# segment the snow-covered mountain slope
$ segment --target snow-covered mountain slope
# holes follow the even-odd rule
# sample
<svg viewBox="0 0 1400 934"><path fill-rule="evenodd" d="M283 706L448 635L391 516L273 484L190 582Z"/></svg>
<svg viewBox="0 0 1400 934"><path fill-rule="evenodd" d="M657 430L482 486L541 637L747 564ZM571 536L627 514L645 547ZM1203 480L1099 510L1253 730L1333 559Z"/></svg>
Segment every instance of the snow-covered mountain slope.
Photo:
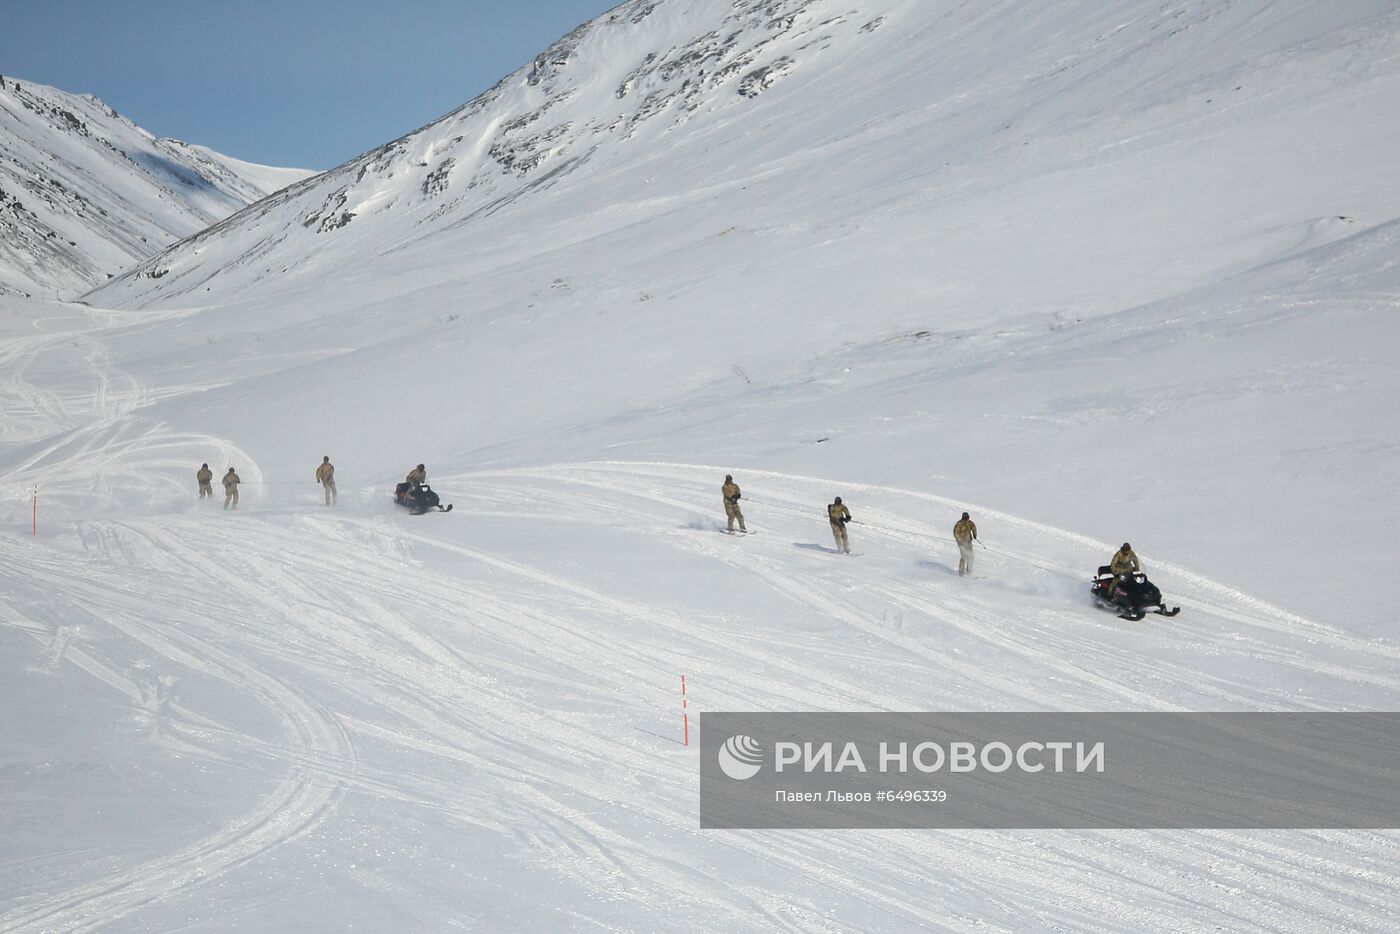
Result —
<svg viewBox="0 0 1400 934"><path fill-rule="evenodd" d="M30 294L46 298L75 296L171 243L201 229L264 196L309 176L311 172L252 164L176 140L156 138L91 95L75 95L7 75L0 87L0 293Z"/></svg>
<svg viewBox="0 0 1400 934"><path fill-rule="evenodd" d="M770 238L793 274L782 279L788 298L841 325L864 319L866 306L920 321L1051 310L1081 316L1169 295L1277 255L1390 219L1400 182L1374 167L1375 153L1394 151L1395 5L1381 0L1339 3L1109 3L1087 0L1029 13L1017 2L927 4L921 0L634 0L579 29L461 110L186 241L92 296L99 303L148 306L309 287L334 270L363 276L431 265L463 283L494 267L501 250L546 267L561 247L604 238L625 246L628 266L645 266L650 257L629 238L646 226L645 241L669 249L684 241L703 273L743 273L755 236Z"/></svg>
<svg viewBox="0 0 1400 934"><path fill-rule="evenodd" d="M1042 506L1026 493L1047 446L1075 454L1059 478L1059 524L1100 523L1106 537L1149 531L1175 552L1240 566L1244 584L1323 610L1328 600L1298 568L1356 587L1385 564L1384 553L1315 548L1355 526L1400 519L1400 511L1352 510L1361 484L1398 474L1376 411L1390 382L1383 341L1357 341L1358 334L1393 334L1388 306L1356 293L1364 320L1341 322L1346 288L1314 303L1336 256L1383 253L1400 210L1400 181L1389 156L1400 151L1400 14L1392 4L1079 2L1031 13L1016 3L671 0L628 3L578 30L456 114L265 201L156 257L90 296L93 303L152 308L207 307L218 339L298 349L300 368L263 355L290 397L332 398L333 372L376 386L332 421L338 437L368 423L389 450L423 442L460 464L500 450L501 435L686 403L727 382L756 395L798 383L805 414L790 410L793 436L850 434L874 415L933 440L931 448L895 445L871 467L892 483L914 470L956 480L978 499ZM1261 471L1286 476L1297 521L1273 533L1290 556L1282 566L1234 551L1261 508L1256 482ZM878 395L837 426L827 416L853 394L823 395L834 370L840 382L967 374L964 386ZM1049 369L1018 377L1019 393L1006 400L982 370L948 366L975 346L977 365L1003 370L1042 339L1086 345ZM1204 456L1223 464L1218 499L1198 504L1191 465ZM303 426L247 415L271 452L293 443ZM1220 313L1222 295L1257 306L1261 327L1229 329ZM1270 301L1296 301L1317 343L1276 322ZM1177 307L1202 316L1207 335L1182 345L1173 329ZM1234 387L1234 409L1204 411L1203 385ZM177 355L207 360L205 327L189 327ZM331 350L354 351L334 367L306 362ZM753 437L733 455L771 449L773 438ZM1099 346L1116 327L1133 328L1109 350ZM1365 610L1367 626L1389 618L1380 606ZM1325 469L1296 452L1325 450ZM1075 329L1117 318L1107 332ZM1170 531L1188 506L1192 524ZM1396 284L1378 269L1374 288Z"/></svg>
<svg viewBox="0 0 1400 934"><path fill-rule="evenodd" d="M1382 2L971 3L898 0L665 0L619 6L445 121L250 207L73 305L0 298L0 667L0 781L0 929L560 930L1394 930L1400 917L1395 833L700 833L694 749L679 745L679 674L686 673L691 709L1398 709L1394 614L1373 588L1397 559L1400 365L1400 180L1400 13ZM1127 537L1181 616L1128 624L1089 605L1086 578ZM389 503L386 491L420 460L454 512L411 518ZM194 501L199 463L243 476L240 511ZM986 543L974 579L958 578L950 527L969 508ZM750 537L723 536L719 484L728 471L742 484ZM856 516L850 559L832 554L823 505L840 494ZM311 471L327 453L338 466L340 505L323 508Z"/></svg>

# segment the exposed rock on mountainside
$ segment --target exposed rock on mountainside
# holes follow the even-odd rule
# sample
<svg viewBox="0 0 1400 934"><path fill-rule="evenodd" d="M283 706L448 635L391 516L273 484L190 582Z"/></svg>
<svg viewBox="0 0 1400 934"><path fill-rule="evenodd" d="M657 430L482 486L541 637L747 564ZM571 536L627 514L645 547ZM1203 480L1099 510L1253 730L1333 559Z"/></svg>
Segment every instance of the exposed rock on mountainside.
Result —
<svg viewBox="0 0 1400 934"><path fill-rule="evenodd" d="M7 77L0 88L0 293L28 294L46 298L73 297L173 242L310 173L249 164L182 141L156 138L91 95L75 95L30 82Z"/></svg>

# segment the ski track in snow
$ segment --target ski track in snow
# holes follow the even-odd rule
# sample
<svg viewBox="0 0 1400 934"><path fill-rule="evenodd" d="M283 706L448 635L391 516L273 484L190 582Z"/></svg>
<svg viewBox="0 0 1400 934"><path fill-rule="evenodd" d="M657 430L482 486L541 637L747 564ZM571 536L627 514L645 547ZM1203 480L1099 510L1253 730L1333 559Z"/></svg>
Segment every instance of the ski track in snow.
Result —
<svg viewBox="0 0 1400 934"><path fill-rule="evenodd" d="M981 608L970 590L951 605L938 603L925 581L911 583L901 567L876 582L849 574L847 569L820 568L828 586L795 575L791 566L746 548L742 553L704 538L671 532L672 541L752 573L766 584L819 613L842 619L857 631L870 629L867 620L822 592L856 586L899 607L926 613L941 623L974 638L988 640L1039 665L1062 668L1073 680L1106 688L1125 709L1186 709L1101 679L1088 666L1062 667L1061 659L1103 649L1102 643L1078 641L1061 647L1041 641L1066 623L1083 618L1090 568L1049 564L1025 547L991 553L1001 569L1023 573L1026 566L1063 585L1079 599L1056 611L1036 632L1037 646L1028 645L1015 629L1025 621L1007 617L1003 608ZM1199 635L1223 622L1267 634L1285 635L1300 644L1294 651L1248 642L1236 650L1244 657L1262 654L1281 664L1297 663L1301 671L1316 670L1394 691L1400 689L1400 678L1386 676L1400 661L1400 648L1358 639L1334 628L1305 619L1175 565L1154 561L1149 569L1165 586L1167 603L1180 603L1205 625L1181 616L1168 623L1150 615L1142 625L1165 627L1170 633ZM674 516L700 515L713 478L726 472L717 466L618 463L572 465L548 470L514 470L503 476L543 479L566 488L531 490L530 499L537 505L550 500L558 509L585 507L578 521L621 514L654 525L658 510L627 505L627 500L643 500L672 510ZM870 525L857 520L852 534L899 541L922 553L949 555L951 531L906 518L917 511L955 517L962 508L972 508L985 528L1008 529L1082 556L1109 555L1113 546L1027 520L924 493L877 486L842 484L842 488L914 501L913 508L897 515L885 510L861 510L876 519ZM748 476L783 484L775 490L764 488L760 509L806 522L804 533L821 537L827 530L821 515L822 491L837 485L817 479L749 470ZM1325 663L1313 653L1317 645L1370 658L1382 668L1377 673ZM1259 704L1277 695L1272 685L1262 696L1248 697L1223 684L1214 686L1221 710ZM897 635L875 629L869 632L939 666L948 664L943 655ZM460 477L461 484L477 488L498 474L476 473ZM680 499L653 489L661 483L691 491L694 498ZM1034 705L1058 703L1061 697L1044 693L1018 698ZM991 681L989 689L1025 691L1030 685ZM568 487L614 492L612 497L573 494ZM792 485L817 491L803 497L787 491ZM988 565L987 551L978 551L981 570ZM1230 642L1250 637L1230 632ZM1327 706L1295 709L1333 709Z"/></svg>
<svg viewBox="0 0 1400 934"><path fill-rule="evenodd" d="M143 905L208 880L292 838L323 818L343 791L340 782L328 782L294 768L273 793L259 801L256 808L219 831L175 853L0 914L0 931L21 930L38 925L45 929L84 930L100 926ZM347 760L346 771L354 772L353 751L338 722L306 694L233 653L192 635L201 620L193 613L153 624L141 593L134 593L127 577L94 572L75 579L68 561L34 558L24 562L27 581L38 590L64 594L65 601L93 616L93 628L108 627L143 644L155 655L225 681L253 695L276 714L283 727L287 752L295 759ZM207 598L198 592L184 595L182 606L208 610ZM117 672L105 671L100 674L108 683L119 680ZM99 664L89 657L83 667L91 670Z"/></svg>
<svg viewBox="0 0 1400 934"><path fill-rule="evenodd" d="M695 838L690 755L680 750L639 752L635 738L569 713L542 708L521 685L545 677L569 694L593 694L641 711L655 705L654 674L722 652L745 661L761 683L739 670L691 675L700 708L908 709L900 679L860 678L860 660L813 683L811 667L762 633L737 645L732 632L709 633L684 610L632 598L454 537L450 521L301 511L282 517L257 513L83 522L84 574L72 575L73 556L5 546L7 565L90 615L83 639L27 623L55 667L107 626L167 660L237 685L278 716L284 739L272 745L217 724L182 724L177 731L210 755L247 757L281 766L285 779L243 816L177 853L6 908L0 930L97 928L159 900L174 899L327 821L347 792L408 803L461 826L487 828L514 838L528 851L564 851L551 865L589 890L646 892L649 913L680 902L711 913L723 905L745 924L796 930L823 923L801 898L768 890L733 891L720 859L707 867L675 864L599 814L600 806L620 800L608 781L562 789L548 780L556 756L627 763L631 780L664 789L649 816L673 835ZM459 510L543 516L584 528L611 525L751 578L884 665L957 683L952 697L977 698L990 709L1184 709L1157 687L1193 677L1189 668L1147 655L1136 661L1101 637L1125 624L1088 606L1083 569L1059 561L1063 553L1107 554L1103 544L972 506L986 537L1010 544L979 556L981 567L1031 566L1032 598L1072 592L1077 600L1022 620L977 592L997 581L938 579L916 566L890 564L891 553L951 554L947 532L915 514L955 515L956 504L922 493L875 487L849 489L864 559L794 547L827 531L819 509L829 482L757 471L746 474L747 514L760 537L718 538L717 467L684 465L596 463L467 474L436 481L471 494ZM1131 889L1171 903L1185 886L1217 885L1198 866L1203 852L1264 877L1253 883L1271 889L1322 871L1287 840L1331 840L1364 863L1394 846L1388 835L957 835L960 894L935 901L934 911L953 912L970 901L1014 915L1023 905L972 880L1013 868L1032 885L1082 900L1112 871ZM1220 652L1400 694L1400 681L1385 675L1400 654L1303 620L1181 569L1150 568L1187 610L1161 632ZM785 835L734 834L706 843L768 867L767 872L820 881L898 925L927 919L932 906L909 866L941 863L950 834L864 835ZM466 786L417 770L357 762L356 736L473 774ZM1379 907L1378 888L1400 881L1391 868L1358 868L1327 879L1338 904ZM1276 706L1272 686L1210 678L1193 707ZM1083 929L1119 929L1162 920L1151 910L1115 902L1060 922ZM450 622L480 629L491 657L473 657L433 630ZM422 562L436 555L467 566L480 581L458 582ZM1234 921L1261 924L1284 908L1262 896ZM1310 645L1380 666L1320 665ZM636 642L597 630L608 619L652 636ZM158 570L160 594L132 583L131 567ZM893 626L869 609L872 600L908 615ZM1338 924L1367 918L1339 906ZM979 661L976 650L1001 660L1003 671ZM366 546L391 560L365 560ZM346 692L354 709L335 709Z"/></svg>
<svg viewBox="0 0 1400 934"><path fill-rule="evenodd" d="M227 442L142 422L139 409L151 393L136 379L113 371L94 330L130 323L120 316L90 316L79 329L0 341L12 399L4 426L34 440L5 464L4 488L19 492L38 478L57 502L111 503L110 516L74 518L66 531L37 543L0 535L7 585L0 624L28 635L36 646L29 670L49 678L95 680L150 726L152 755L186 755L274 779L236 815L166 853L93 874L87 852L0 862L0 881L43 864L46 889L0 898L0 931L98 929L210 897L209 882L233 878L321 830L335 835L348 801L407 807L450 834L508 841L510 857L491 867L511 885L581 893L570 921L600 927L626 926L637 915L699 919L693 927L804 930L850 924L891 930L928 923L1014 929L1027 923L1062 930L1393 927L1397 837L1383 833L700 833L696 822L694 754L656 731L675 727L674 675L687 671L693 709L1281 709L1335 709L1400 699L1400 648L1361 640L1147 555L1149 571L1184 614L1169 622L1126 623L1089 605L1087 575L1112 546L1022 518L916 491L754 470L738 473L753 537L720 537L719 467L614 461L480 471L433 478L459 507L452 517L257 505L258 463ZM237 457L249 488L244 511L227 516L210 504L170 515L148 506L173 493L187 498L190 457L212 445ZM264 735L180 698L180 672L220 681L271 714L277 735ZM952 570L951 520L968 507L995 548L978 553L980 579L960 580ZM854 509L857 558L832 554L822 506L837 489ZM31 368L57 351L85 369L90 391L47 391ZM538 527L589 553L577 564L489 533ZM644 586L651 556L670 560L655 572L705 575L680 601L660 599ZM709 586L740 595L717 612L704 599ZM594 549L631 543L626 568Z"/></svg>
<svg viewBox="0 0 1400 934"><path fill-rule="evenodd" d="M967 709L1201 710L1394 708L1400 695L1400 647L1352 636L1148 555L1148 571L1183 615L1131 624L1089 606L1088 575L1113 546L1023 518L921 492L762 471L739 472L752 537L720 538L720 467L686 463L594 462L458 473L433 480L459 496L452 518L258 506L259 462L221 437L180 432L140 418L154 391L111 365L101 331L177 320L184 312L72 312L34 334L0 340L0 432L14 445L0 487L18 498L36 481L67 527L37 543L0 535L6 589L0 624L33 641L28 671L58 683L96 682L148 727L147 756L184 755L271 779L244 809L167 852L94 873L83 849L0 862L0 931L143 927L144 912L222 898L209 885L271 860L322 829L351 843L343 812L358 800L408 809L455 837L489 836L511 850L489 868L519 892L564 878L581 898L569 920L598 927L636 927L637 912L699 928L905 928L922 924L1087 931L1243 928L1394 930L1400 859L1394 833L1288 832L1260 833L700 833L693 751L656 732L676 728L675 676L687 672L694 711ZM190 467L211 447L238 461L249 495L237 516L206 505L171 515L161 504L190 492ZM272 736L182 698L178 681L187 673L223 683L271 716ZM977 553L981 578L960 581L952 569L951 520L968 507L993 549ZM836 491L853 507L856 557L833 555L822 507ZM540 527L585 555L578 563L491 538L490 531ZM696 574L698 583L666 600L641 581L653 556L659 573ZM45 890L4 895L7 877L45 866ZM634 542L619 560L597 552L603 542ZM447 915L416 920L430 928L462 921Z"/></svg>

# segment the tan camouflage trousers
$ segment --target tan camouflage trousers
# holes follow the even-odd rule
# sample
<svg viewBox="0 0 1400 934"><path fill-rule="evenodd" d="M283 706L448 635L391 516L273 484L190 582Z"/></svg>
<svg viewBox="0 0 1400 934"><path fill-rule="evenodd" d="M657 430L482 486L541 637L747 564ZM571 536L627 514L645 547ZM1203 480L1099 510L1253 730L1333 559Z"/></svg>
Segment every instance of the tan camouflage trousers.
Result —
<svg viewBox="0 0 1400 934"><path fill-rule="evenodd" d="M744 522L744 518L737 502L732 502L726 499L724 502L725 511L728 522L728 530L733 531L735 522L738 522L740 531L746 531Z"/></svg>
<svg viewBox="0 0 1400 934"><path fill-rule="evenodd" d="M846 528L843 523L831 522L831 527L832 531L838 551L849 555L850 551Z"/></svg>
<svg viewBox="0 0 1400 934"><path fill-rule="evenodd" d="M336 502L337 492L335 482L332 478L331 480L321 481L324 489L325 505L330 506Z"/></svg>

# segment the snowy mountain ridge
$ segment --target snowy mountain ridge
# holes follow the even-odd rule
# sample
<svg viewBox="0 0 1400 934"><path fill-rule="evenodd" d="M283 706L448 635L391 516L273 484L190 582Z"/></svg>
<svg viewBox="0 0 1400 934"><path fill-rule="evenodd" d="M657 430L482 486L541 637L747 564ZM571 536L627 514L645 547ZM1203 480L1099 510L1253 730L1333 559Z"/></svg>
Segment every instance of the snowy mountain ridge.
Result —
<svg viewBox="0 0 1400 934"><path fill-rule="evenodd" d="M797 66L795 57L879 28L881 16L861 22L857 11L828 16L826 0L745 0L689 4L650 0L633 0L581 26L487 92L442 119L338 167L312 185L297 186L133 270L127 278L168 279L153 291L164 297L203 284L201 273L184 271L200 245L259 229L252 252L265 260L258 277L286 272L272 264L280 256L335 248L318 236L334 233L360 218L359 229L371 223L380 237L399 236L401 246L500 212L518 199L553 186L587 164L616 158L610 150L644 132L651 138L685 124L703 106L757 97ZM652 44L657 50L637 56L638 44ZM268 222L285 228L267 233ZM128 288L143 295L139 282Z"/></svg>
<svg viewBox="0 0 1400 934"><path fill-rule="evenodd" d="M436 251L473 253L487 247L502 226L529 215L538 228L566 215L571 223L553 236L597 236L627 224L633 207L705 203L712 213L790 191L781 174L821 163L827 186L804 210L819 227L823 213L848 219L839 229L890 237L893 220L967 201L966 178L978 172L1031 163L1042 177L1103 161L1108 184L1124 184L1144 157L1197 127L1223 140L1244 138L1273 110L1268 76L1283 58L1298 72L1295 105L1302 111L1330 108L1338 87L1328 79L1312 80L1336 45L1364 48L1369 63L1394 39L1394 8L1378 0L1361 0L1328 9L1293 0L1262 13L1242 3L1108 4L1080 0L1050 14L1022 17L1015 2L934 6L910 0L631 0L570 34L489 91L443 118L251 209L135 268L94 298L123 305L159 303L192 292L288 287L306 266L366 269L355 245L377 238L383 263L430 239ZM1180 264L1240 252L1235 239L1254 227L1244 216L1215 218ZM1288 223L1311 226L1334 214L1365 216L1359 204L1345 198ZM1238 172L1243 199L1271 198L1241 165L1223 167L1216 185ZM1178 205L1186 215L1219 199L1201 190ZM950 229L933 227L927 248L946 252ZM1162 295L1181 287L1174 275L1149 286ZM911 183L894 201L889 201L891 177ZM1045 207L1034 200L1011 208L1033 216ZM1320 185L1315 175L1297 179L1303 193ZM1112 165L1128 166L1124 179L1113 179ZM798 206L772 206L777 220Z"/></svg>
<svg viewBox="0 0 1400 934"><path fill-rule="evenodd" d="M0 291L44 297L73 297L171 243L312 172L255 165L177 140L156 138L91 95L78 95L8 76L0 87Z"/></svg>

